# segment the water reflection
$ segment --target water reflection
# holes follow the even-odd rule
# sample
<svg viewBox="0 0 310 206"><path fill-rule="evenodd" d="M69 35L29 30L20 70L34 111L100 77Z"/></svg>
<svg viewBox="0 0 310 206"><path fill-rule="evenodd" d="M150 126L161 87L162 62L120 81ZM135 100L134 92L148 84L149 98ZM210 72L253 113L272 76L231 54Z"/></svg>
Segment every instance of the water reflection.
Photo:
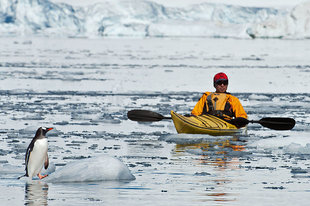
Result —
<svg viewBox="0 0 310 206"><path fill-rule="evenodd" d="M202 159L206 159L203 157L208 157L212 159L219 157L223 160L227 159L227 157L237 156L242 154L243 151L245 151L245 146L246 142L244 141L240 141L238 137L230 138L226 138L222 137L224 138L218 138L214 139L214 138L207 141L204 139L200 142L190 143L180 144L176 144L175 152L178 154L178 153L187 152L199 155L201 155Z"/></svg>
<svg viewBox="0 0 310 206"><path fill-rule="evenodd" d="M25 205L36 206L43 206L48 205L48 184L40 181L30 181L32 182L27 182L25 185Z"/></svg>
<svg viewBox="0 0 310 206"><path fill-rule="evenodd" d="M198 165L203 165L207 167L211 166L213 168L206 168L206 171L215 171L212 172L204 178L202 177L200 181L203 181L207 186L205 191L199 195L206 198L201 198L200 201L203 202L213 201L218 202L229 202L237 200L238 194L232 193L234 185L237 185L240 180L235 176L227 176L227 171L235 170L239 170L240 161L240 157L244 157L248 155L248 151L246 149L246 141L241 141L237 138L224 138L211 139L209 142L204 139L201 143L183 144L176 144L175 151L177 155L183 155L184 152L192 154L197 156L196 160Z"/></svg>

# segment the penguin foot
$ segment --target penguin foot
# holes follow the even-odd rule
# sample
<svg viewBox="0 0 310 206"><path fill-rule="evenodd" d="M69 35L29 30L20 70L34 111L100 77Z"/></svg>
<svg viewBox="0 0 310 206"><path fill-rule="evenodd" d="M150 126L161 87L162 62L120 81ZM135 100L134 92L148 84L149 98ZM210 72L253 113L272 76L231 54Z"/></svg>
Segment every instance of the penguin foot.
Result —
<svg viewBox="0 0 310 206"><path fill-rule="evenodd" d="M39 173L37 176L40 178L38 179L42 179L48 176L49 175L43 175L43 176Z"/></svg>

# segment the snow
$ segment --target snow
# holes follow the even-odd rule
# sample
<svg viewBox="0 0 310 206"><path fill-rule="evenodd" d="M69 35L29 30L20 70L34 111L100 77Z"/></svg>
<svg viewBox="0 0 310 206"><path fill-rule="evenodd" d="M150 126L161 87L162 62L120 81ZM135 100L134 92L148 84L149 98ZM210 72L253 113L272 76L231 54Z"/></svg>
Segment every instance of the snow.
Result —
<svg viewBox="0 0 310 206"><path fill-rule="evenodd" d="M253 38L284 38L297 39L310 37L309 15L310 3L302 1L286 1L280 4L278 0L266 3L251 1L244 3L237 1L230 2L224 1L219 2L213 1L176 1L116 0L112 1L106 0L81 1L39 0L22 0L18 1L2 0L0 4L0 36L7 36L13 35L20 36L36 35L43 36L82 37L92 38L116 36L121 37L127 36L136 37L210 37Z"/></svg>

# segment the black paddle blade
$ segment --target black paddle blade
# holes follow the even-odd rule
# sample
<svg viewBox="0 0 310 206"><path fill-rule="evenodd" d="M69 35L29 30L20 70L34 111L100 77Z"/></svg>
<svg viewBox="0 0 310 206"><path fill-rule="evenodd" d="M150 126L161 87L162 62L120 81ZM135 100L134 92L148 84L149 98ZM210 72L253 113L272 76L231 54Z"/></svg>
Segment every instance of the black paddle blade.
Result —
<svg viewBox="0 0 310 206"><path fill-rule="evenodd" d="M270 117L266 117L268 118L263 118L257 122L259 123L263 126L271 129L278 130L291 130L295 125L295 120L291 118L286 118Z"/></svg>
<svg viewBox="0 0 310 206"><path fill-rule="evenodd" d="M146 122L161 121L163 119L170 119L169 117L165 117L162 115L158 113L146 110L132 110L128 112L127 115L128 118L133 121L139 121Z"/></svg>

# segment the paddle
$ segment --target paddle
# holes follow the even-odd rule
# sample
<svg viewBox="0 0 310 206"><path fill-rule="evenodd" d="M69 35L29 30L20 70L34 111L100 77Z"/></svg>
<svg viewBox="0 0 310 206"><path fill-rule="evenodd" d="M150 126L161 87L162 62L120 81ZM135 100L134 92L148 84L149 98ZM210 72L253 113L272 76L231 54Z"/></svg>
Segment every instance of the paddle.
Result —
<svg viewBox="0 0 310 206"><path fill-rule="evenodd" d="M164 119L171 119L171 117L166 117L158 113L146 110L132 110L127 113L127 116L130 120L135 121L149 122L156 121L160 121Z"/></svg>
<svg viewBox="0 0 310 206"><path fill-rule="evenodd" d="M270 128L268 129L281 130L291 130L295 125L295 120L291 118L290 118L272 117L265 117L267 118L263 118L257 121L251 120L248 122L253 123L258 123L265 127Z"/></svg>
<svg viewBox="0 0 310 206"><path fill-rule="evenodd" d="M238 118L234 119L234 123L236 123L236 125L246 125L249 123L258 123L264 127L275 130L291 130L295 125L295 120L291 118L273 117L268 117L258 120L249 120L242 118ZM127 113L128 118L133 121L151 122L156 121L160 121L164 119L171 119L171 117L166 117L158 113L147 110L132 110Z"/></svg>

